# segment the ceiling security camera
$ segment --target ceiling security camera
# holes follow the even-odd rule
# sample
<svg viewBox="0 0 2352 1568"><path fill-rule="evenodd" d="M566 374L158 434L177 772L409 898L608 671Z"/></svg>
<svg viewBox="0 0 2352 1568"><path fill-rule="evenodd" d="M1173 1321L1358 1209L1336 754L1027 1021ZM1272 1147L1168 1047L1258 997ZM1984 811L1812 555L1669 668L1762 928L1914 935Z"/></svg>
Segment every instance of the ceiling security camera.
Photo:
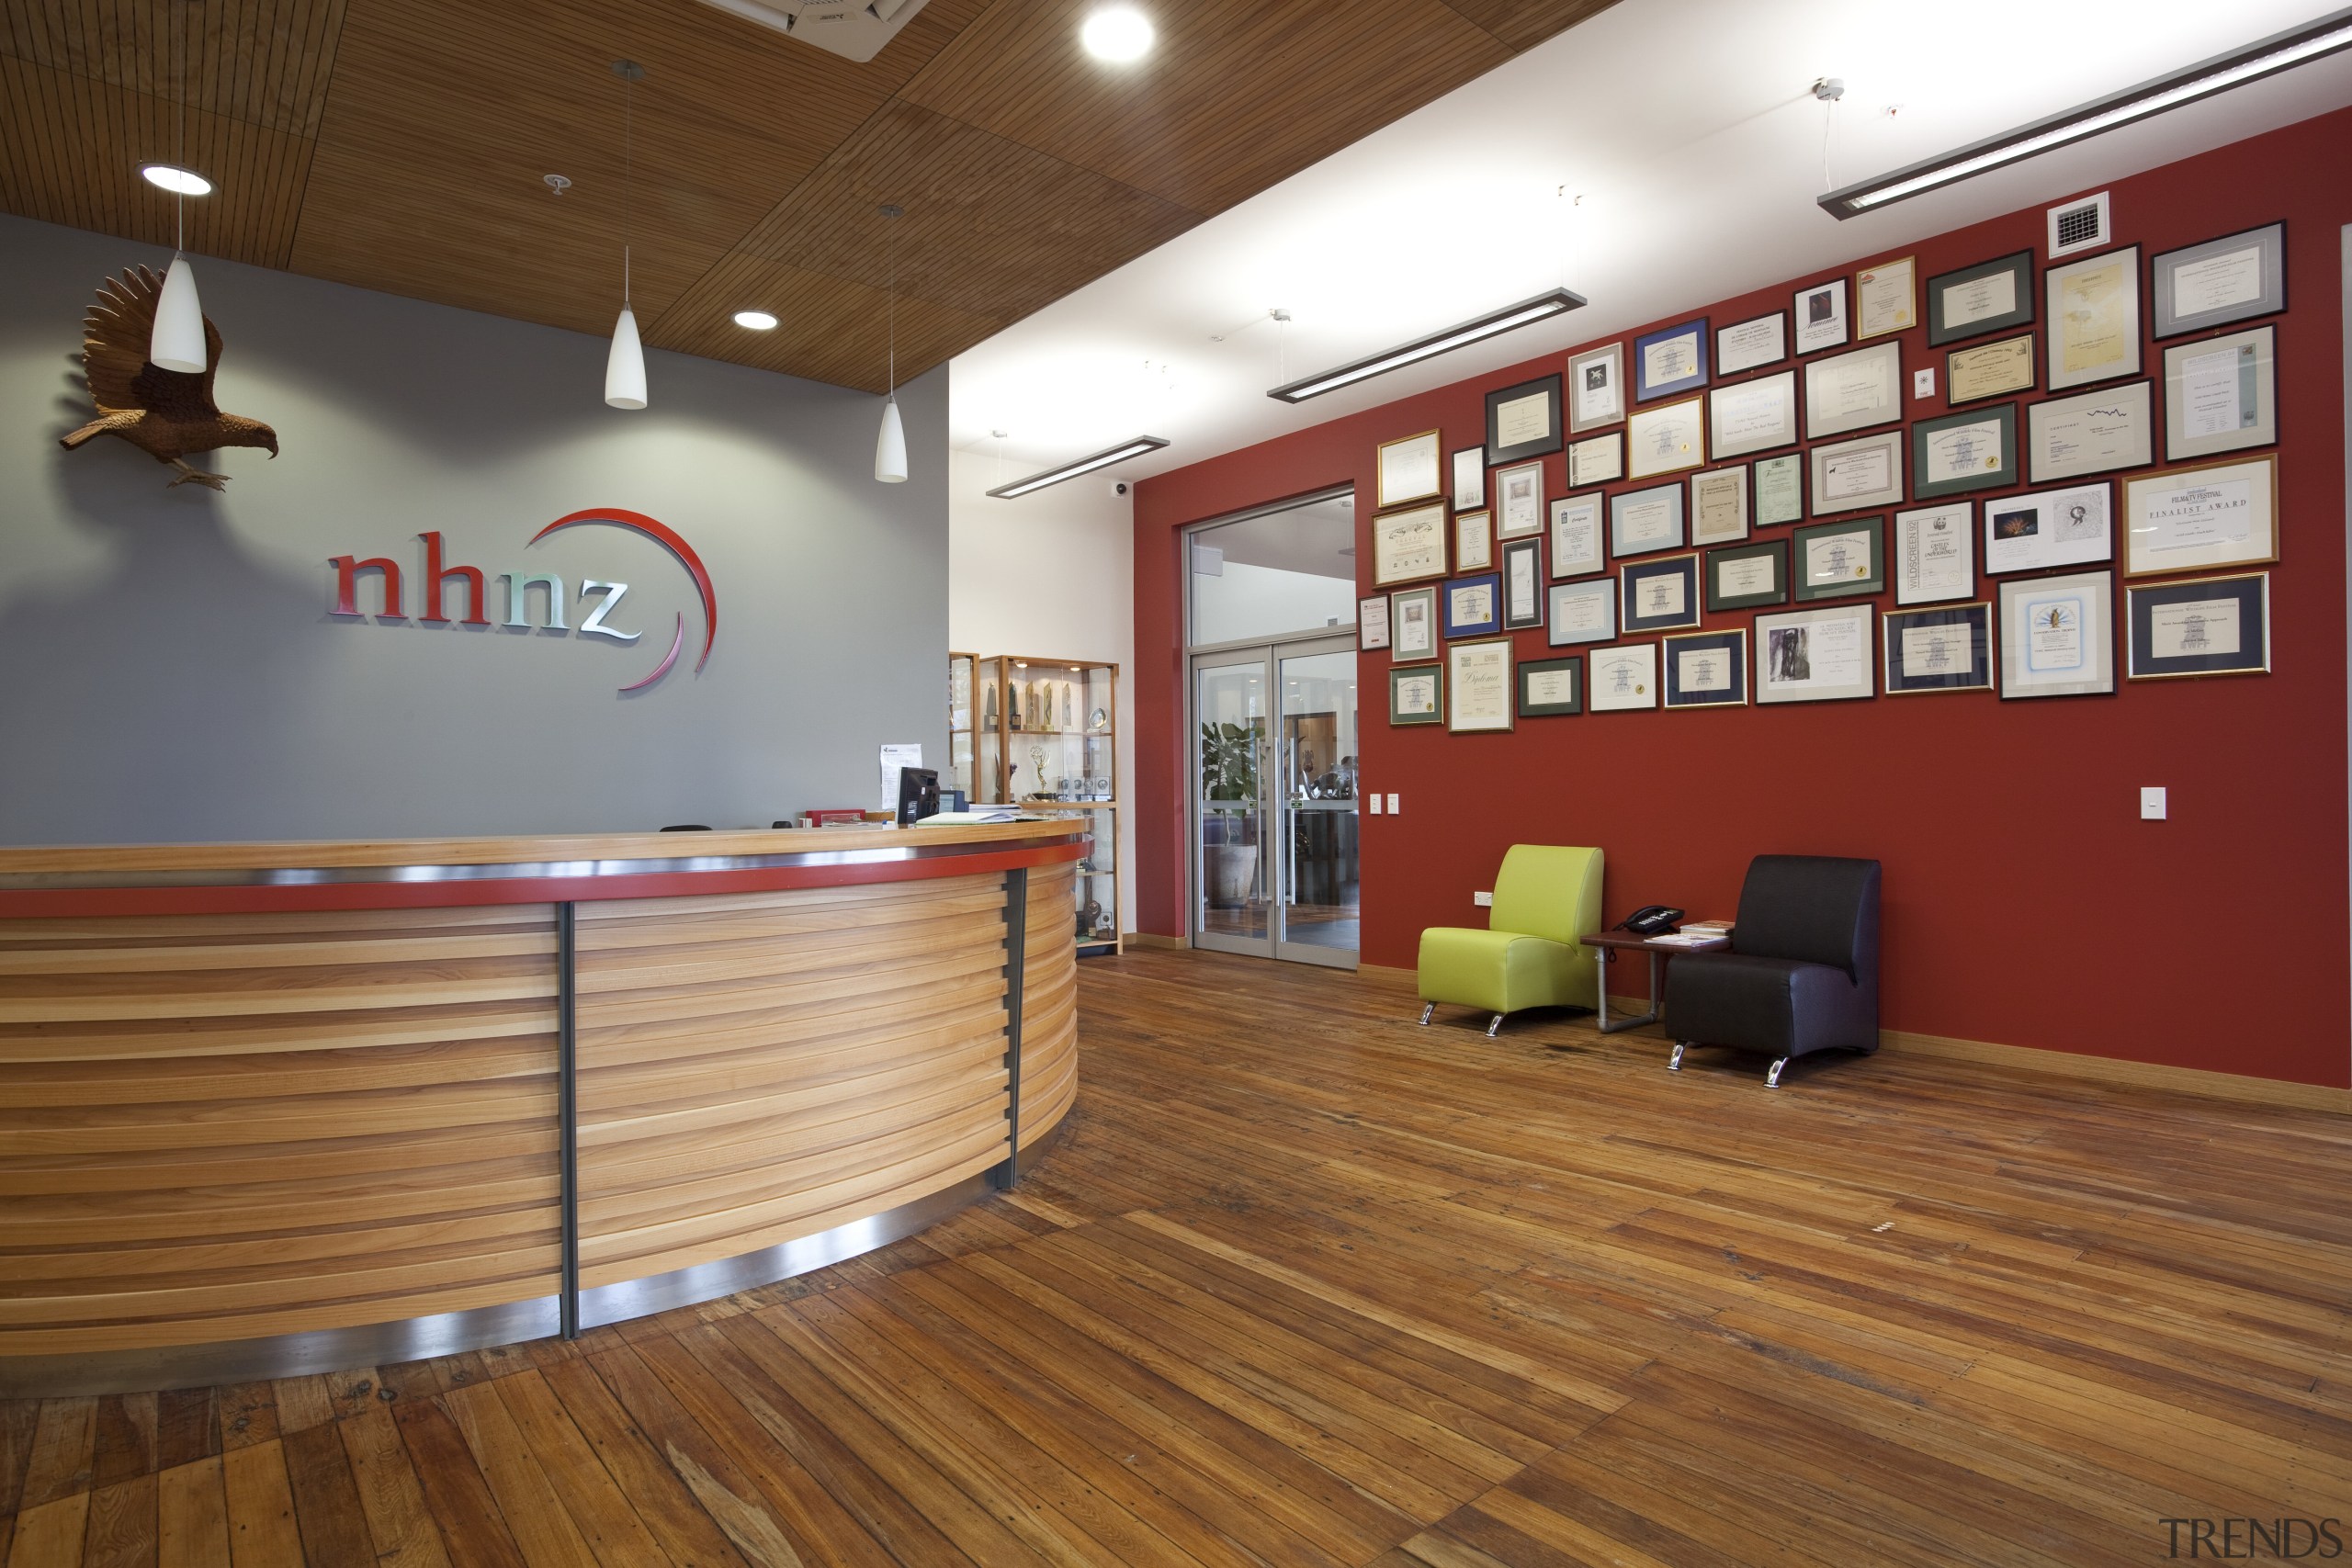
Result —
<svg viewBox="0 0 2352 1568"><path fill-rule="evenodd" d="M1114 480L1112 486L1112 493L1114 498L1124 498L1129 494L1129 486L1127 482Z"/></svg>

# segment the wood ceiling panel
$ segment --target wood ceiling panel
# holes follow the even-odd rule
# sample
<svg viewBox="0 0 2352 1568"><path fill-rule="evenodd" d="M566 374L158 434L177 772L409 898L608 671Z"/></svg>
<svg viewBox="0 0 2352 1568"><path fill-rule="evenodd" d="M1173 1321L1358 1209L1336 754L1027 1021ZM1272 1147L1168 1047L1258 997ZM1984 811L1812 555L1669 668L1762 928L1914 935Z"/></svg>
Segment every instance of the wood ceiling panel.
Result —
<svg viewBox="0 0 2352 1568"><path fill-rule="evenodd" d="M1616 0L1445 0L1449 6L1514 51L1523 52L1614 4Z"/></svg>
<svg viewBox="0 0 2352 1568"><path fill-rule="evenodd" d="M658 346L879 393L886 389L889 300L883 288L782 265L740 252L726 256L675 305L648 341ZM1004 321L902 294L897 304L898 380L902 384L999 330ZM781 319L778 329L751 333L729 320L735 310L752 307L770 310Z"/></svg>
<svg viewBox="0 0 2352 1568"><path fill-rule="evenodd" d="M315 135L345 13L345 0L210 0L199 6L184 0L0 0L0 51L35 64L171 102L179 96L179 51L187 49L187 96L191 108L301 137Z"/></svg>

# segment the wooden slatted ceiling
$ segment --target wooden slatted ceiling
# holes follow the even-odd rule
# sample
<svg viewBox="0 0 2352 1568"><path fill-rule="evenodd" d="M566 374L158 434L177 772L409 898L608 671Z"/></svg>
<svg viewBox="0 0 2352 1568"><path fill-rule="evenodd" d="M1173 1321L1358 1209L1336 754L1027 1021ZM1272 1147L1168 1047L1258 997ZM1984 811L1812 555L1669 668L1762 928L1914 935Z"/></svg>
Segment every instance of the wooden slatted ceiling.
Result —
<svg viewBox="0 0 2352 1568"><path fill-rule="evenodd" d="M598 334L617 310L623 209L616 58L638 59L634 299L650 344L874 391L886 380L884 200L900 203L899 374L905 379L1606 6L1601 0L1185 0L1157 6L1161 45L1137 67L1104 72L1074 44L1087 0L932 0L874 61L857 65L690 0L0 0L0 208L155 244L171 242L173 201L137 177L140 163L171 156L176 120L168 12L199 18L190 52L187 160L216 181L215 195L188 204L190 250ZM734 310L771 309L786 326L764 335L732 327ZM562 198L547 193L548 172L575 181Z"/></svg>

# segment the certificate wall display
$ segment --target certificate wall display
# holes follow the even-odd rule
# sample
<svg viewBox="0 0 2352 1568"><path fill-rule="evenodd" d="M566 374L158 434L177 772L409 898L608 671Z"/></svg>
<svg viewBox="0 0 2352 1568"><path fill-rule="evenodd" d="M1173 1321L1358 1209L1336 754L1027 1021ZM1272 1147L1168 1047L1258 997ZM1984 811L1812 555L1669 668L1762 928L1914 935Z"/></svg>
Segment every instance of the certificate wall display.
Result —
<svg viewBox="0 0 2352 1568"><path fill-rule="evenodd" d="M1541 460L1521 464L1499 470L1496 475L1497 510L1495 534L1500 539L1541 535L1544 525L1543 485L1544 466Z"/></svg>
<svg viewBox="0 0 2352 1568"><path fill-rule="evenodd" d="M1809 449L1812 514L1821 516L1878 505L1895 505L1904 502L1904 434L1898 430Z"/></svg>
<svg viewBox="0 0 2352 1568"><path fill-rule="evenodd" d="M2139 299L2139 250L2136 245L2052 266L2043 273L2047 299L2047 389L2051 390L2136 375L2141 369L2141 317Z"/></svg>
<svg viewBox="0 0 2352 1568"><path fill-rule="evenodd" d="M2030 333L1950 353L1946 357L1947 402L1953 405L1981 400L2016 391L2031 389L2036 384L2036 348L2034 335Z"/></svg>
<svg viewBox="0 0 2352 1568"><path fill-rule="evenodd" d="M1989 576L2109 560L2114 556L2109 485L2101 483L1987 501L1984 507L1984 570Z"/></svg>
<svg viewBox="0 0 2352 1568"><path fill-rule="evenodd" d="M2000 695L2006 699L2113 694L2115 689L2113 666L2112 582L2109 573L2099 571L2003 582L1998 589Z"/></svg>
<svg viewBox="0 0 2352 1568"><path fill-rule="evenodd" d="M1781 361L1787 357L1787 313L1779 311L1716 330L1715 338L1714 372L1719 376L1735 374Z"/></svg>
<svg viewBox="0 0 2352 1568"><path fill-rule="evenodd" d="M1443 576L1446 570L1446 508L1442 502L1374 516L1371 524L1374 586L1379 586Z"/></svg>
<svg viewBox="0 0 2352 1568"><path fill-rule="evenodd" d="M1727 545L1747 537L1749 531L1748 469L1743 465L1694 474L1690 481L1690 541L1694 545Z"/></svg>
<svg viewBox="0 0 2352 1568"><path fill-rule="evenodd" d="M1796 349L1800 355L1844 344L1849 339L1846 278L1840 277L1796 291L1792 301Z"/></svg>
<svg viewBox="0 0 2352 1568"><path fill-rule="evenodd" d="M1905 606L1969 599L1974 592L1973 504L1964 501L1934 507L1900 512L1894 515L1891 566L1894 577L1897 604Z"/></svg>
<svg viewBox="0 0 2352 1568"><path fill-rule="evenodd" d="M1360 650L1376 650L1390 647L1389 604L1386 595L1373 595L1359 600L1358 624L1360 636L1359 644Z"/></svg>
<svg viewBox="0 0 2352 1568"><path fill-rule="evenodd" d="M1540 539L1513 540L1502 546L1503 625L1509 631L1543 626L1545 615Z"/></svg>
<svg viewBox="0 0 2352 1568"><path fill-rule="evenodd" d="M1562 450L1562 377L1553 374L1486 394L1487 462L1497 467Z"/></svg>
<svg viewBox="0 0 2352 1568"><path fill-rule="evenodd" d="M1623 421L1626 407L1623 385L1623 344L1612 344L1571 356L1567 361L1568 430L1579 434Z"/></svg>
<svg viewBox="0 0 2352 1568"><path fill-rule="evenodd" d="M1857 341L1906 331L1917 324L1915 258L1907 257L1878 265L1857 274L1855 296L1856 334Z"/></svg>
<svg viewBox="0 0 2352 1568"><path fill-rule="evenodd" d="M1655 708L1657 705L1657 644L1651 643L1612 645L1591 649L1587 658L1589 675L1588 706L1592 713Z"/></svg>
<svg viewBox="0 0 2352 1568"><path fill-rule="evenodd" d="M1792 453L1781 457L1760 459L1752 465L1752 521L1758 527L1799 522L1804 514L1804 477L1805 459L1802 454Z"/></svg>
<svg viewBox="0 0 2352 1568"><path fill-rule="evenodd" d="M1567 657L1521 663L1518 667L1518 715L1522 717L1573 716L1584 713L1584 661L1579 656Z"/></svg>
<svg viewBox="0 0 2352 1568"><path fill-rule="evenodd" d="M1879 593L1885 588L1884 518L1875 516L1805 525L1792 534L1793 599L1798 602Z"/></svg>
<svg viewBox="0 0 2352 1568"><path fill-rule="evenodd" d="M2269 445L2278 441L2273 327L2267 324L2238 333L2166 347L2165 354L2166 460L2175 461Z"/></svg>
<svg viewBox="0 0 2352 1568"><path fill-rule="evenodd" d="M1699 558L1696 553L1628 564L1621 569L1622 597L1620 621L1623 633L1630 634L1691 627L1700 625L1702 586L1699 575Z"/></svg>
<svg viewBox="0 0 2352 1568"><path fill-rule="evenodd" d="M1701 467L1706 460L1704 432L1704 400L1695 397L1677 402L1636 411L1630 416L1625 431L1628 458L1627 478L1635 479Z"/></svg>
<svg viewBox="0 0 2352 1568"><path fill-rule="evenodd" d="M1440 663L1392 666L1389 674L1389 721L1392 727L1439 724L1443 720L1444 666Z"/></svg>
<svg viewBox="0 0 2352 1568"><path fill-rule="evenodd" d="M1715 389L1708 392L1713 455L1717 460L1780 446L1794 446L1799 439L1796 413L1796 373L1792 370Z"/></svg>
<svg viewBox="0 0 2352 1568"><path fill-rule="evenodd" d="M2143 680L2269 672L2268 572L2204 578L2130 586L2127 591L2126 646L2128 679Z"/></svg>
<svg viewBox="0 0 2352 1568"><path fill-rule="evenodd" d="M1982 489L2008 487L2018 481L2017 404L2009 403L1989 407L1974 408L1916 422L1912 426L1913 499L1923 500Z"/></svg>
<svg viewBox="0 0 2352 1568"><path fill-rule="evenodd" d="M1776 605L1788 603L1788 541L1773 540L1707 552L1705 559L1705 610L1713 613Z"/></svg>
<svg viewBox="0 0 2352 1568"><path fill-rule="evenodd" d="M1485 490L1486 462L1484 446L1474 446L1455 450L1451 454L1452 489L1452 503L1457 511L1480 508L1486 505Z"/></svg>
<svg viewBox="0 0 2352 1568"><path fill-rule="evenodd" d="M1397 660L1434 658L1438 649L1436 592L1432 586L1389 594L1390 621L1393 642L1392 658Z"/></svg>
<svg viewBox="0 0 2352 1568"><path fill-rule="evenodd" d="M1385 508L1441 494L1440 473L1440 432L1431 431L1377 445L1376 450L1377 507Z"/></svg>
<svg viewBox="0 0 2352 1568"><path fill-rule="evenodd" d="M2251 317L2284 310L2284 224L2274 224L2157 254L2153 264L2154 336L2164 338L2208 329Z"/></svg>
<svg viewBox="0 0 2352 1568"><path fill-rule="evenodd" d="M1876 695L1871 604L1860 604L1759 615L1755 622L1755 700L1758 705L1863 699Z"/></svg>
<svg viewBox="0 0 2352 1568"><path fill-rule="evenodd" d="M1928 341L1932 347L2034 321L2033 253L2028 250L1932 276L1927 284Z"/></svg>
<svg viewBox="0 0 2352 1568"><path fill-rule="evenodd" d="M2125 481L2126 577L2264 563L2278 559L2276 457L2267 455L2256 458L2167 469Z"/></svg>
<svg viewBox="0 0 2352 1568"><path fill-rule="evenodd" d="M1485 570L1493 565L1491 514L1487 511L1458 513L1453 519L1454 545L1454 570L1464 571Z"/></svg>
<svg viewBox="0 0 2352 1568"><path fill-rule="evenodd" d="M1661 644L1664 706L1668 709L1747 705L1749 696L1745 628L1698 633L1664 638Z"/></svg>
<svg viewBox="0 0 2352 1568"><path fill-rule="evenodd" d="M1702 388L1709 378L1709 319L1702 317L1636 337L1633 345L1635 402L1642 402Z"/></svg>
<svg viewBox="0 0 2352 1568"><path fill-rule="evenodd" d="M1683 488L1678 483L1612 494L1609 499L1611 516L1610 556L1620 558L1681 547L1686 543Z"/></svg>
<svg viewBox="0 0 2352 1568"><path fill-rule="evenodd" d="M2029 477L2032 482L2045 483L2147 465L2154 460L2150 382L2143 380L2095 392L2043 400L2029 405Z"/></svg>
<svg viewBox="0 0 2352 1568"><path fill-rule="evenodd" d="M1811 440L1894 423L1902 418L1902 400L1900 344L1888 343L1810 363L1805 367L1806 434Z"/></svg>
<svg viewBox="0 0 2352 1568"><path fill-rule="evenodd" d="M1569 484L1575 488L1606 482L1623 478L1623 438L1622 431L1574 443L1568 452Z"/></svg>
<svg viewBox="0 0 2352 1568"><path fill-rule="evenodd" d="M1611 640L1617 634L1616 622L1617 584L1613 579L1606 577L1555 585L1550 589L1547 641L1556 647Z"/></svg>
<svg viewBox="0 0 2352 1568"><path fill-rule="evenodd" d="M1451 644L1446 651L1447 727L1451 732L1510 731L1514 726L1516 688L1513 674L1513 643L1509 637Z"/></svg>
<svg viewBox="0 0 2352 1568"><path fill-rule="evenodd" d="M1442 585L1442 633L1448 639L1492 634L1502 629L1501 578L1498 572L1488 572L1471 577L1453 580Z"/></svg>
<svg viewBox="0 0 2352 1568"><path fill-rule="evenodd" d="M1564 579L1591 574L1603 570L1602 518L1603 496L1598 491L1554 500L1550 508L1550 567L1553 579Z"/></svg>
<svg viewBox="0 0 2352 1568"><path fill-rule="evenodd" d="M1888 695L1992 689L1991 605L1982 601L1946 608L1889 612L1883 618L1884 685Z"/></svg>

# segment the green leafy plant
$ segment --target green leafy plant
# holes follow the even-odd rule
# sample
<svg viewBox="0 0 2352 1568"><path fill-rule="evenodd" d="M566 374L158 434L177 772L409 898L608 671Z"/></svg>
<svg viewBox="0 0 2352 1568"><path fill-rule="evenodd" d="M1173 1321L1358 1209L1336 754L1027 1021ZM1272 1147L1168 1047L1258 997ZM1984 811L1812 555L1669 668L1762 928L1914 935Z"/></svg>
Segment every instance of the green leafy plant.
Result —
<svg viewBox="0 0 2352 1568"><path fill-rule="evenodd" d="M1204 796L1210 800L1254 802L1257 798L1259 735L1255 727L1205 720L1201 727L1201 762Z"/></svg>

